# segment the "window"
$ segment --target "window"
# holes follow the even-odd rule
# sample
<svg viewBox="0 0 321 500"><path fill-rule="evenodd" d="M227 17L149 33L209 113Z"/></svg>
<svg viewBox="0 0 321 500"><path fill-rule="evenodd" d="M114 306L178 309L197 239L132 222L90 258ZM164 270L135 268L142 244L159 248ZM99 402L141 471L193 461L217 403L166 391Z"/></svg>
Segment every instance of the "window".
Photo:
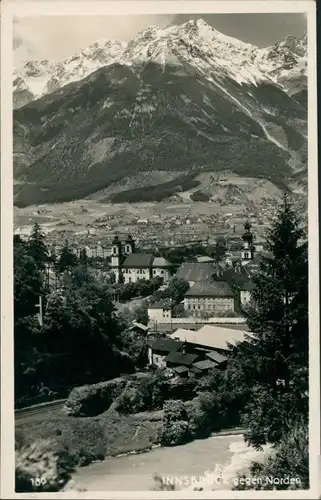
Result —
<svg viewBox="0 0 321 500"><path fill-rule="evenodd" d="M128 244L126 247L126 252L129 253L130 253L130 247Z"/></svg>
<svg viewBox="0 0 321 500"><path fill-rule="evenodd" d="M244 253L244 258L247 259L249 258L249 253L247 252Z"/></svg>
<svg viewBox="0 0 321 500"><path fill-rule="evenodd" d="M161 270L161 274L164 274L164 270Z"/></svg>

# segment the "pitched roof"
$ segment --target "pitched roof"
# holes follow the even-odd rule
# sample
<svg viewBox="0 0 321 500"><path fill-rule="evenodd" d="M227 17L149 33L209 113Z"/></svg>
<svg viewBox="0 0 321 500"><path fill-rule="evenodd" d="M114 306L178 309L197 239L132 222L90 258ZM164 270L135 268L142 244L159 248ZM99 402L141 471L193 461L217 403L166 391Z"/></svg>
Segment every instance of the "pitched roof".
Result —
<svg viewBox="0 0 321 500"><path fill-rule="evenodd" d="M188 368L185 366L176 366L178 367L173 367L173 369L176 373L180 374L188 372Z"/></svg>
<svg viewBox="0 0 321 500"><path fill-rule="evenodd" d="M171 267L171 263L164 258L162 257L155 257L152 263L153 268L154 267L161 268L163 267L166 268Z"/></svg>
<svg viewBox="0 0 321 500"><path fill-rule="evenodd" d="M152 350L162 352L167 354L171 352L175 352L177 351L183 346L184 342L182 341L177 341L172 338L162 338L155 340L151 347Z"/></svg>
<svg viewBox="0 0 321 500"><path fill-rule="evenodd" d="M148 309L163 309L167 310L171 309L171 305L170 300L165 300L157 302L156 302L152 304L148 305Z"/></svg>
<svg viewBox="0 0 321 500"><path fill-rule="evenodd" d="M216 363L216 364L220 364L225 362L226 360L227 362L227 357L224 356L216 351L207 352L205 356Z"/></svg>
<svg viewBox="0 0 321 500"><path fill-rule="evenodd" d="M153 258L153 255L150 253L133 253L129 255L128 255L122 265L122 267L128 268L132 268L151 267Z"/></svg>
<svg viewBox="0 0 321 500"><path fill-rule="evenodd" d="M173 339L177 338L181 341L184 341L191 344L205 346L209 348L216 349L228 350L228 344L234 345L238 342L242 342L247 340L247 336L252 334L246 331L224 328L214 325L205 325L197 331L179 329L169 335Z"/></svg>
<svg viewBox="0 0 321 500"><path fill-rule="evenodd" d="M197 258L197 262L200 263L205 263L214 262L214 259L208 256L198 256Z"/></svg>
<svg viewBox="0 0 321 500"><path fill-rule="evenodd" d="M213 274L215 269L212 263L206 262L192 262L194 263L183 262L179 268L176 273L176 277L188 281L199 281L209 279Z"/></svg>
<svg viewBox="0 0 321 500"><path fill-rule="evenodd" d="M130 329L131 330L135 328L138 328L144 331L148 331L149 327L141 323L137 322L133 322L133 324Z"/></svg>
<svg viewBox="0 0 321 500"><path fill-rule="evenodd" d="M199 356L197 354L193 354L178 352L170 352L166 358L165 357L165 362L169 362L179 364L177 365L189 366L193 364Z"/></svg>
<svg viewBox="0 0 321 500"><path fill-rule="evenodd" d="M217 367L217 364L209 359L205 359L207 360L196 361L198 362L193 363L193 367L195 367L200 370L205 370L215 368L216 365Z"/></svg>
<svg viewBox="0 0 321 500"><path fill-rule="evenodd" d="M230 287L228 283L224 281L210 280L212 281L201 281L197 282L186 292L185 296L196 297L234 297L234 294Z"/></svg>
<svg viewBox="0 0 321 500"><path fill-rule="evenodd" d="M237 288L241 288L245 283L249 282L250 279L248 269L244 268L245 267L241 267L238 269L228 269L223 272L221 278L219 278L223 281L226 281L229 285L231 287L236 286Z"/></svg>

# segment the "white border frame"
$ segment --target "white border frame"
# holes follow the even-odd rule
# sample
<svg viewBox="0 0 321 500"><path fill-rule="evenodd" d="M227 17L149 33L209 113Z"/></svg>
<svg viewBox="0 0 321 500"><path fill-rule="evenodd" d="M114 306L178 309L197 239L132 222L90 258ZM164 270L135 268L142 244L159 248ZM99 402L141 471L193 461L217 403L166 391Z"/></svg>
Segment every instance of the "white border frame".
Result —
<svg viewBox="0 0 321 500"><path fill-rule="evenodd" d="M320 491L318 478L320 450L320 377L319 296L318 187L317 126L316 47L316 6L314 1L269 0L173 1L107 1L103 2L91 1L60 1L22 2L11 0L3 0L1 7L1 161L1 329L2 336L1 353L1 403L2 407L1 436L1 470L2 498L80 498L123 499L210 498L318 498ZM14 417L13 394L13 281L12 241L13 227L12 126L12 81L13 53L12 49L13 31L12 21L14 16L73 15L103 15L176 14L193 13L197 14L224 13L307 13L308 51L308 182L309 196L308 200L309 222L309 307L310 419L309 435L310 439L310 489L305 491L246 492L191 492L187 491L169 492L100 492L41 494L18 494L14 492Z"/></svg>

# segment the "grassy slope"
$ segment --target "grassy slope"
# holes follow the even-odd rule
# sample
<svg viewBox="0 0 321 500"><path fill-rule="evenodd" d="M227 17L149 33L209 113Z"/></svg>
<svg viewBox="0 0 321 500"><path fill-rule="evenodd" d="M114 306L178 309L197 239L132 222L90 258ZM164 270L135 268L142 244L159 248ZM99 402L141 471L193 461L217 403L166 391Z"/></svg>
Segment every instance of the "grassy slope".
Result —
<svg viewBox="0 0 321 500"><path fill-rule="evenodd" d="M79 465L85 465L95 460L130 452L147 450L157 443L162 423L162 411L146 413L141 413L125 416L121 415L111 409L97 417L79 418L71 417L58 413L43 419L32 419L16 423L16 433L24 435L29 442L41 438L53 438L59 448L68 447L70 451L75 457Z"/></svg>

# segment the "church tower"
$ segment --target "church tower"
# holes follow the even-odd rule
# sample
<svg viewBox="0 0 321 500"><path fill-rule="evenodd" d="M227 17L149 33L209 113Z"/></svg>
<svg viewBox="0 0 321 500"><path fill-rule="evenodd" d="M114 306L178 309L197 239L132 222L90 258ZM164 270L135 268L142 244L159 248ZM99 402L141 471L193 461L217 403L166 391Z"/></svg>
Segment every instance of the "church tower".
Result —
<svg viewBox="0 0 321 500"><path fill-rule="evenodd" d="M117 284L119 281L120 274L121 270L122 252L122 245L118 235L115 235L114 239L112 243L111 264L112 269L115 274L115 280Z"/></svg>
<svg viewBox="0 0 321 500"><path fill-rule="evenodd" d="M249 222L247 221L244 225L245 231L242 236L243 243L242 254L242 265L246 265L249 262L254 259L254 250L253 239L253 235L251 231L251 226Z"/></svg>
<svg viewBox="0 0 321 500"><path fill-rule="evenodd" d="M135 243L131 235L129 235L126 240L125 243L125 247L124 251L125 255L129 255L135 252Z"/></svg>

